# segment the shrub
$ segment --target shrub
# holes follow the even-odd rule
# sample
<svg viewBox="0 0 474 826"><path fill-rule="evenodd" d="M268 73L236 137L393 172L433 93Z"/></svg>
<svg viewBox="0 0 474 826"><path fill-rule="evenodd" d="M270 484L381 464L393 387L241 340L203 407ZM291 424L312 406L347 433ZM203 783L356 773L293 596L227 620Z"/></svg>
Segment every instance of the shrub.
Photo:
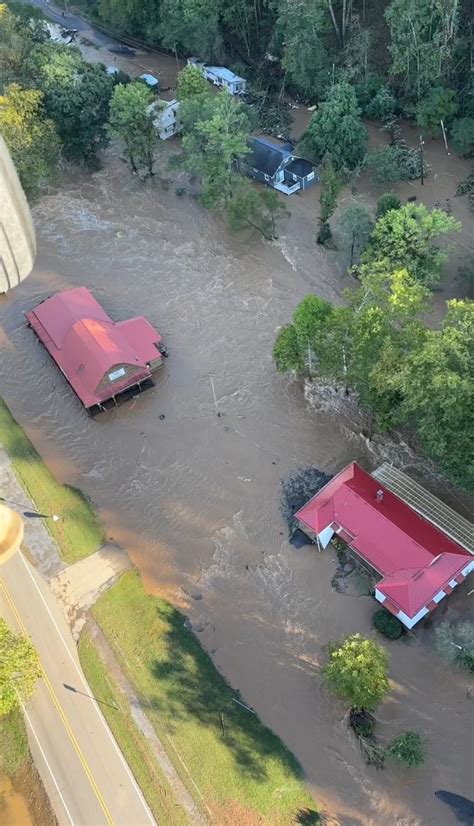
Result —
<svg viewBox="0 0 474 826"><path fill-rule="evenodd" d="M419 102L416 109L416 119L417 125L424 128L432 135L441 134L441 128L440 122L443 120L446 126L450 123L458 111L459 105L457 101L457 96L456 91L442 87L435 87L424 97Z"/></svg>
<svg viewBox="0 0 474 826"><path fill-rule="evenodd" d="M358 104L364 117L369 116L368 111L373 101L381 89L385 88L384 79L380 75L370 74L368 76L359 82L354 87Z"/></svg>
<svg viewBox="0 0 474 826"><path fill-rule="evenodd" d="M463 620L455 622L443 622L435 630L435 640L437 652L448 662L457 667L474 671L474 622L471 620Z"/></svg>
<svg viewBox="0 0 474 826"><path fill-rule="evenodd" d="M460 156L469 157L474 155L474 117L467 117L455 120L452 125L451 131L452 143L455 150Z"/></svg>
<svg viewBox="0 0 474 826"><path fill-rule="evenodd" d="M410 768L421 766L425 760L427 754L426 745L423 737L415 731L408 730L392 741L387 748L387 753L397 762Z"/></svg>
<svg viewBox="0 0 474 826"><path fill-rule="evenodd" d="M378 199L376 209L376 218L378 219L382 217L389 211L393 209L399 209L401 206L401 201L399 197L393 192L389 192L384 194Z"/></svg>
<svg viewBox="0 0 474 826"><path fill-rule="evenodd" d="M388 86L384 85L378 91L366 108L366 116L372 118L384 121L392 117L396 107L396 100L392 90Z"/></svg>
<svg viewBox="0 0 474 826"><path fill-rule="evenodd" d="M372 172L372 181L377 184L393 183L421 178L421 157L418 149L408 147L404 141L400 141L391 145L377 149L369 153L366 160L366 165ZM428 167L424 161L423 166L424 175L427 175Z"/></svg>
<svg viewBox="0 0 474 826"><path fill-rule="evenodd" d="M394 616L384 609L376 611L373 616L372 622L375 629L380 633L386 637L394 640L399 638L403 632L403 627L400 621Z"/></svg>

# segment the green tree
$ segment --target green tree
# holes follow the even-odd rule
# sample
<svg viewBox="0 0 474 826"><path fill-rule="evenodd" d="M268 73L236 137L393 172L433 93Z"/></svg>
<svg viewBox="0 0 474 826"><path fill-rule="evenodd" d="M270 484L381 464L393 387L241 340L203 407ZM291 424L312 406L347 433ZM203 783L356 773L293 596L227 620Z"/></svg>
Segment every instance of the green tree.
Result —
<svg viewBox="0 0 474 826"><path fill-rule="evenodd" d="M384 13L390 30L390 41L389 48L392 58L391 73L399 77L405 93L419 102L432 85L435 78L438 84L450 73L458 23L458 0L392 0Z"/></svg>
<svg viewBox="0 0 474 826"><path fill-rule="evenodd" d="M440 209L429 210L422 204L408 204L397 210L391 210L378 220L372 233L370 242L362 256L362 263L369 264L382 259L388 261L392 270L406 268L416 278L428 286L435 286L440 280L443 273L443 267L449 255L449 249L438 247L435 242L442 236L451 232L460 231L461 227L460 223Z"/></svg>
<svg viewBox="0 0 474 826"><path fill-rule="evenodd" d="M377 201L376 212L376 218L378 219L382 217L389 211L393 209L399 209L401 206L401 201L398 195L392 192L388 192L380 196Z"/></svg>
<svg viewBox="0 0 474 826"><path fill-rule="evenodd" d="M30 58L30 70L35 82L44 94L44 102L46 113L54 122L63 145L65 157L76 162L83 161L92 165L97 164L97 153L108 144L107 122L109 115L109 104L114 86L113 78L108 76L103 65L87 63L82 58L78 50L53 44L36 48Z"/></svg>
<svg viewBox="0 0 474 826"><path fill-rule="evenodd" d="M277 335L273 349L273 359L279 372L286 373L293 371L300 373L304 368L304 361L301 354L296 331L293 324L287 324L280 329Z"/></svg>
<svg viewBox="0 0 474 826"><path fill-rule="evenodd" d="M182 106L183 139L182 143L185 154L185 164L188 171L200 178L202 185L202 201L205 206L212 207L229 200L233 193L236 167L239 159L248 152L247 141L250 130L250 120L244 104L234 98L228 92L222 92L210 100L200 101L193 99L184 102Z"/></svg>
<svg viewBox="0 0 474 826"><path fill-rule="evenodd" d="M454 121L451 128L452 143L455 150L458 154L464 157L470 157L474 155L474 117L466 117L464 118L460 118Z"/></svg>
<svg viewBox="0 0 474 826"><path fill-rule="evenodd" d="M0 98L0 130L9 149L25 192L29 198L37 197L42 187L55 181L57 177L57 167L60 154L60 143L53 122L44 117L43 102L43 95L40 91L23 89L17 84L11 84L5 88L4 93Z"/></svg>
<svg viewBox="0 0 474 826"><path fill-rule="evenodd" d="M427 753L426 745L423 737L415 731L409 730L396 737L389 745L386 752L397 762L411 768L420 766L424 763Z"/></svg>
<svg viewBox="0 0 474 826"><path fill-rule="evenodd" d="M346 168L353 169L362 162L365 154L367 139L367 131L360 118L360 112L354 90L348 83L340 83L332 87L328 99L312 117L302 142L304 150L312 153L319 159L323 158L326 153L330 153L333 162L336 169Z"/></svg>
<svg viewBox="0 0 474 826"><path fill-rule="evenodd" d="M474 670L474 622L470 619L453 622L443 621L435 630L436 651L449 663L464 669Z"/></svg>
<svg viewBox="0 0 474 826"><path fill-rule="evenodd" d="M311 0L299 0L295 3L290 0L283 0L279 6L277 33L282 41L283 51L282 64L287 74L288 81L307 98L317 98L326 93L330 83L330 64L325 43L328 27L327 10L322 3Z"/></svg>
<svg viewBox="0 0 474 826"><path fill-rule="evenodd" d="M338 196L342 188L343 183L341 173L335 169L330 155L326 154L323 159L320 171L320 226L317 238L318 243L325 245L329 245L332 235L329 223L329 219L332 215L336 207Z"/></svg>
<svg viewBox="0 0 474 826"><path fill-rule="evenodd" d="M416 109L416 119L417 125L425 129L429 135L436 135L441 134L441 121L443 121L446 128L448 128L458 111L459 107L456 91L442 87L433 87L418 103Z"/></svg>
<svg viewBox="0 0 474 826"><path fill-rule="evenodd" d="M115 87L110 105L110 131L113 136L122 139L125 144L132 171L138 174L141 168L145 168L147 177L153 174L153 168L154 154L159 142L159 134L153 123L153 114L149 109L152 93L144 84L136 82L125 85L120 84Z"/></svg>
<svg viewBox="0 0 474 826"><path fill-rule="evenodd" d="M41 675L41 671L38 656L30 640L24 636L18 635L11 631L6 622L0 618L0 718L17 708L33 694L36 682Z"/></svg>
<svg viewBox="0 0 474 826"><path fill-rule="evenodd" d="M209 83L204 76L202 71L198 66L188 65L178 73L176 84L176 99L181 102L193 98L209 95L210 91Z"/></svg>
<svg viewBox="0 0 474 826"><path fill-rule="evenodd" d="M365 639L359 634L355 634L329 646L329 659L323 671L325 679L332 690L350 702L351 706L358 709L374 709L389 691L388 672L389 659L386 651L373 640Z"/></svg>
<svg viewBox="0 0 474 826"><path fill-rule="evenodd" d="M267 188L257 190L249 181L236 177L232 195L225 204L230 228L236 231L248 228L256 230L267 240L272 240L276 238L276 231L277 223L287 212L277 193L273 190Z"/></svg>
<svg viewBox="0 0 474 826"><path fill-rule="evenodd" d="M345 208L341 213L338 219L338 224L341 235L343 246L349 251L350 267L352 267L355 259L363 249L366 244L371 231L373 227L373 221L371 213L367 206L364 204L354 201Z"/></svg>
<svg viewBox="0 0 474 826"><path fill-rule="evenodd" d="M159 9L159 28L160 40L163 46L185 53L192 54L206 60L218 57L222 49L222 40L219 25L219 17L221 5L219 0L162 0Z"/></svg>
<svg viewBox="0 0 474 826"><path fill-rule="evenodd" d="M474 302L453 300L448 303L448 311L440 330L426 330L424 341L420 347L413 349L400 366L398 380L403 399L401 414L402 420L413 427L427 455L437 462L450 480L469 491L474 491L474 461L472 451L472 434L474 430Z"/></svg>

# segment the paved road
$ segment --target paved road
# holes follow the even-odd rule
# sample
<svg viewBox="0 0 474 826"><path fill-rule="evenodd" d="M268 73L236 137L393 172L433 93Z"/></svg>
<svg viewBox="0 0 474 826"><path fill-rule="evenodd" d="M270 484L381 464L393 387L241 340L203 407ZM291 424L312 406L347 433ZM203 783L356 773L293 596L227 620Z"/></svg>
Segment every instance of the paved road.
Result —
<svg viewBox="0 0 474 826"><path fill-rule="evenodd" d="M68 627L46 583L20 553L0 567L0 613L15 629L29 634L39 654L44 673L33 699L26 708L29 738L33 756L61 826L151 826L155 821L101 713L99 704L93 699L80 667L74 643Z"/></svg>
<svg viewBox="0 0 474 826"><path fill-rule="evenodd" d="M51 21L64 27L65 28L76 29L80 32L87 32L90 41L99 46L118 46L119 42L94 27L92 23L76 14L64 10L67 6L67 2L64 7L54 5L46 0L29 0L30 4L35 6L43 11Z"/></svg>

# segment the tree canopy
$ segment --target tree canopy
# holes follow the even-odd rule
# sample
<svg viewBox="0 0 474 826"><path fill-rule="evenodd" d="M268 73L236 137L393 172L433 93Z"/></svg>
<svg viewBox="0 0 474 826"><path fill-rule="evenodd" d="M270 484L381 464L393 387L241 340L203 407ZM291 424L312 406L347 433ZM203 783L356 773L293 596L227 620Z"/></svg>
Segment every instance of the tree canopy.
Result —
<svg viewBox="0 0 474 826"><path fill-rule="evenodd" d="M375 425L381 429L404 426L412 433L426 454L436 462L447 478L467 490L474 491L474 465L470 443L474 425L474 303L467 301L448 301L448 311L440 329L432 330L421 320L429 306L429 290L406 269L393 269L387 258L361 265L359 269L360 287L348 295L349 306L336 307L313 295L307 296L295 311L292 323L282 328L277 335L273 355L277 369L281 372L306 373L321 380L341 384L356 393L363 408L372 414Z"/></svg>
<svg viewBox="0 0 474 826"><path fill-rule="evenodd" d="M215 206L219 203L228 201L233 192L233 183L237 162L247 151L247 140L251 126L249 116L244 105L225 91L216 96L191 98L182 103L183 145L186 169L201 179L202 187L202 202L207 206Z"/></svg>
<svg viewBox="0 0 474 826"><path fill-rule="evenodd" d="M449 254L449 248L438 246L435 242L444 235L461 230L461 224L441 209L428 210L423 204L414 204L410 203L397 210L390 210L377 221L371 236L369 245L362 255L362 263L369 264L381 259L386 260L392 268L406 268L413 276L426 285L433 286L439 282L443 273L443 268Z"/></svg>
<svg viewBox="0 0 474 826"><path fill-rule="evenodd" d="M153 123L153 114L149 110L152 94L145 84L138 82L125 85L120 84L115 87L110 105L110 132L115 137L121 138L125 144L132 171L139 172L140 168L145 168L147 176L153 174L153 167L154 153L159 141L159 134Z"/></svg>
<svg viewBox="0 0 474 826"><path fill-rule="evenodd" d="M367 131L360 118L360 113L355 92L352 86L345 82L336 85L331 88L326 102L321 105L321 109L314 114L311 120L302 142L303 149L314 154L320 160L329 152L336 169L346 168L353 169L364 159L367 140Z"/></svg>
<svg viewBox="0 0 474 826"><path fill-rule="evenodd" d="M43 103L44 97L42 92L35 90L26 90L17 84L9 84L0 97L0 130L9 149L26 194L33 199L37 196L44 185L54 182L57 172L56 166L60 150L60 143L53 122L45 116Z"/></svg>
<svg viewBox="0 0 474 826"><path fill-rule="evenodd" d="M374 709L389 691L388 672L389 657L384 649L373 640L365 639L359 634L355 634L329 646L329 659L323 671L325 679L331 689L349 702L353 708L362 709Z"/></svg>

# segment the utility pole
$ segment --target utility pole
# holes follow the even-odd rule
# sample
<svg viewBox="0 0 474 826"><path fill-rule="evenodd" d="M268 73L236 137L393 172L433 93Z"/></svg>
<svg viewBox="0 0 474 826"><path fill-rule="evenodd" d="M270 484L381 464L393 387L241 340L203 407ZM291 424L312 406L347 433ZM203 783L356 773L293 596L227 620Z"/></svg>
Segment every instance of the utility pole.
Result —
<svg viewBox="0 0 474 826"><path fill-rule="evenodd" d="M421 134L419 140L420 156L421 178L421 185L424 185L424 167L423 150L424 142Z"/></svg>

